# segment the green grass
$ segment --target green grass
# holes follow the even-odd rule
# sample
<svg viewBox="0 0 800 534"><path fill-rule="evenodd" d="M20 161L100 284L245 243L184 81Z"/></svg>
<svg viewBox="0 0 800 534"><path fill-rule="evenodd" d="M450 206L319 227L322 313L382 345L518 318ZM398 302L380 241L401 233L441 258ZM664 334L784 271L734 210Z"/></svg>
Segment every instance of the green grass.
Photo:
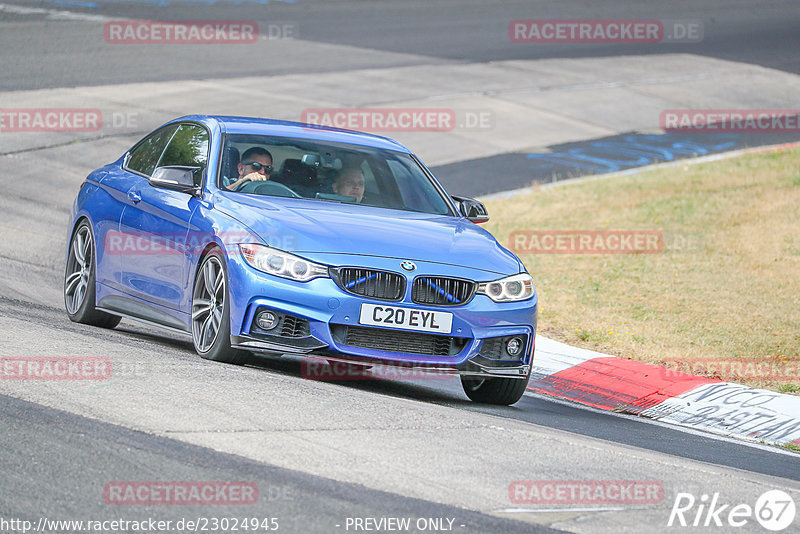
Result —
<svg viewBox="0 0 800 534"><path fill-rule="evenodd" d="M539 332L574 345L657 364L685 360L800 362L800 150L788 150L746 156L709 163L664 168L640 174L597 179L537 190L515 198L486 202L492 220L485 226L505 245L511 247L510 236L514 230L660 230L664 237L664 250L657 254L519 254L536 281L540 302ZM738 381L791 393L800 393L800 380L772 381L761 376L737 377Z"/></svg>

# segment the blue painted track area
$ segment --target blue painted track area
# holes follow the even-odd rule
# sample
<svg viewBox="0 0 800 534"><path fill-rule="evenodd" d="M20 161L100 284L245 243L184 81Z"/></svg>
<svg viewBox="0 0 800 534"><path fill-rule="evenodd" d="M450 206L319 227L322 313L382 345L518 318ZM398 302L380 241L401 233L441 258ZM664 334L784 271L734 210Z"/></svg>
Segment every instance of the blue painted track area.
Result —
<svg viewBox="0 0 800 534"><path fill-rule="evenodd" d="M445 187L460 194L477 196L526 187L534 183L546 183L583 176L616 172L642 166L725 152L744 148L800 141L800 134L776 133L742 134L726 133L715 134L679 133L645 134L629 133L615 136L549 146L546 150L534 152L504 154L434 167L433 172Z"/></svg>

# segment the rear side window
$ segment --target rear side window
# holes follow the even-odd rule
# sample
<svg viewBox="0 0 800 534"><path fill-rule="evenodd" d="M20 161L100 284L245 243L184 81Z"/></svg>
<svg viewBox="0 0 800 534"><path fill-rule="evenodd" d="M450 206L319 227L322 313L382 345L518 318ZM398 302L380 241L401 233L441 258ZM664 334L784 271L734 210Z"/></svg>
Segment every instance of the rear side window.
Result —
<svg viewBox="0 0 800 534"><path fill-rule="evenodd" d="M127 163L127 169L149 176L150 176L155 168L168 142L177 128L177 125L169 125L153 133L131 151L131 155Z"/></svg>
<svg viewBox="0 0 800 534"><path fill-rule="evenodd" d="M208 162L209 143L209 136L207 130L201 126L192 124L183 124L171 139L158 164L159 167L168 166L181 166L198 167L204 170ZM197 172L194 176L199 177L203 173Z"/></svg>

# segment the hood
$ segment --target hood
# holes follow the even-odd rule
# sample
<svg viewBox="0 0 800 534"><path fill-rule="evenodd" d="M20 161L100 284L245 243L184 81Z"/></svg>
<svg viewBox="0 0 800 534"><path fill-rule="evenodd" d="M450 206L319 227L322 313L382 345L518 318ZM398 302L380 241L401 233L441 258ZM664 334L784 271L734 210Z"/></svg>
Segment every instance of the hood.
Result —
<svg viewBox="0 0 800 534"><path fill-rule="evenodd" d="M220 192L215 197L215 207L249 227L269 245L313 260L315 254L333 254L375 256L456 265L504 275L517 274L520 270L521 264L513 254L501 246L491 234L466 219L453 217L309 200L258 196L235 193Z"/></svg>

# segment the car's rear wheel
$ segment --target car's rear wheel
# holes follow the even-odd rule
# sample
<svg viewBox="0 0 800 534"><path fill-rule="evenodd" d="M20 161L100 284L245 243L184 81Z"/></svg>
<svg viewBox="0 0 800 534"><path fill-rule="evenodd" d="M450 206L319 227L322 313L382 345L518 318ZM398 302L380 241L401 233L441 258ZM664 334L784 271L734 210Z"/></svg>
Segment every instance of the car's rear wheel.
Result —
<svg viewBox="0 0 800 534"><path fill-rule="evenodd" d="M527 387L529 380L529 375L524 378L491 378L461 377L462 386L466 394L472 401L489 404L502 405L510 405L516 403L523 395Z"/></svg>
<svg viewBox="0 0 800 534"><path fill-rule="evenodd" d="M212 250L203 258L195 280L191 310L192 334L195 350L203 358L224 363L239 364L245 359L246 353L232 348L230 344L230 308L226 266L223 255L217 250Z"/></svg>
<svg viewBox="0 0 800 534"><path fill-rule="evenodd" d="M107 328L113 328L119 324L121 318L95 309L96 291L96 268L94 238L89 223L84 221L76 229L71 240L65 270L64 293L65 306L70 320L74 322Z"/></svg>

